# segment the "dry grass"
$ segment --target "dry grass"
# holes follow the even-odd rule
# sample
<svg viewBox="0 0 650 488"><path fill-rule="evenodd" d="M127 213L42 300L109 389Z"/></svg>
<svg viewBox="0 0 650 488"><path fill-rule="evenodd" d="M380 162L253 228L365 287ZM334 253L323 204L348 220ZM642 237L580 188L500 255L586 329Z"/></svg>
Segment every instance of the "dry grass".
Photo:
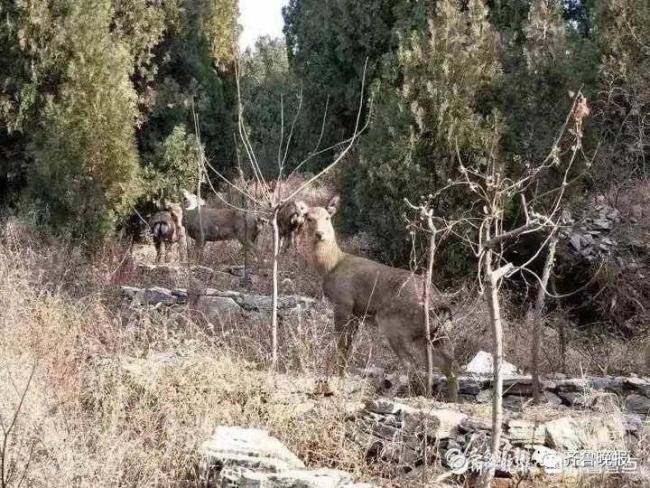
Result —
<svg viewBox="0 0 650 488"><path fill-rule="evenodd" d="M341 468L381 486L429 486L433 475L415 480L396 475L386 479L384 466L366 464L361 451L346 440L346 411L369 394L369 389L352 381L338 387L348 393L327 398L310 395L334 350L330 311L324 306L314 312L287 316L280 323L280 375L269 375L270 351L270 325L266 319L237 319L214 328L199 312L187 307L125 311L119 295L119 284L187 286L187 269L161 277L144 275L121 245L112 243L92 257L45 239L11 220L0 236L0 415L4 421L15 414L24 392L25 397L9 440L6 459L14 474L7 487L16 487L24 474L24 486L74 487L200 485L195 472L197 447L218 424L266 428L284 442L309 465ZM485 311L470 294L460 301L457 327L460 361L464 361L479 348L487 349ZM282 257L281 291L320 297L319 279L306 271L304 259L291 253ZM361 329L353 352L354 366L378 365L393 370L398 364L370 326ZM213 269L242 264L242 252L238 243L209 244L203 264ZM267 293L270 249L262 236L263 256L251 291ZM524 360L526 351L520 342L526 334L511 325L508 359L516 363ZM222 288L237 287L237 278L223 273L205 277L204 285ZM138 249L139 260L153 259L149 249Z"/></svg>
<svg viewBox="0 0 650 488"><path fill-rule="evenodd" d="M363 399L364 389L350 395L311 399L307 393L313 389L314 379L323 369L323 358L331 353L330 321L320 317L293 317L291 324L281 324L282 368L293 371L293 376L268 376L269 326L265 321L239 321L214 332L190 310L151 310L123 316L115 288L116 276L137 279L136 272L119 273L125 261L121 249L111 246L92 258L52 244L34 245L28 231L10 223L0 241L0 392L0 415L4 422L20 411L5 454L14 474L7 486L15 487L25 475L25 486L168 486L183 481L191 486L198 483L192 467L196 465L197 447L218 424L262 427L279 437L305 461L318 466L335 466L372 479L374 470L364 464L360 450L347 448L345 437L346 403ZM24 403L18 406L25 391Z"/></svg>

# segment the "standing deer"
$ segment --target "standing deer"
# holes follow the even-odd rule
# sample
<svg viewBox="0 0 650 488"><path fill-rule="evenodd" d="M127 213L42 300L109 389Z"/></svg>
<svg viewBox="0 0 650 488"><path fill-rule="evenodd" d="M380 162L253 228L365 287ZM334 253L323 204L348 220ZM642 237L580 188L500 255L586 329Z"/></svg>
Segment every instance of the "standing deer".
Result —
<svg viewBox="0 0 650 488"><path fill-rule="evenodd" d="M291 247L296 248L297 243L297 239L300 233L301 228L304 223L304 219L308 209L307 205L304 201L289 200L281 205L278 210L277 220L280 239L280 246L283 251L287 251Z"/></svg>
<svg viewBox="0 0 650 488"><path fill-rule="evenodd" d="M347 365L351 345L361 320L370 319L375 322L400 360L409 368L426 365L426 350L427 342L424 324L423 278L408 271L388 266L366 258L345 253L338 246L331 218L336 212L340 203L339 196L334 196L326 207L310 207L306 214L304 228L313 263L323 278L323 290L325 295L334 306L337 341L336 359L339 375L343 374ZM446 336L433 340L434 360L447 377L447 393L450 400L455 400L457 395L457 384L450 344ZM433 286L430 310L438 320L451 312L449 305L440 292Z"/></svg>
<svg viewBox="0 0 650 488"><path fill-rule="evenodd" d="M180 255L182 260L187 260L186 249L186 236L183 224L183 211L180 205L174 204L166 204L166 211L160 211L153 215L149 223L157 253L156 262L159 263L164 254L165 263L169 261L169 249L173 244L178 243L180 250Z"/></svg>
<svg viewBox="0 0 650 488"><path fill-rule="evenodd" d="M206 242L230 240L236 239L243 245L245 252L256 251L256 242L260 231L261 221L253 215L229 208L209 208L205 206L205 201L186 190L181 190L186 200L186 206L183 212L183 224L187 233L195 242L197 250L201 253Z"/></svg>

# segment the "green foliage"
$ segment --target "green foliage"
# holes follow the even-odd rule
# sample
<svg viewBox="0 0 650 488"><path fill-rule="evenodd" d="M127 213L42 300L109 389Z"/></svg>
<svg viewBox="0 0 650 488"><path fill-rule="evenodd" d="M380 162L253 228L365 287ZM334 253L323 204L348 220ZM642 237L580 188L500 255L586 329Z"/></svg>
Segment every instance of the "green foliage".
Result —
<svg viewBox="0 0 650 488"><path fill-rule="evenodd" d="M488 153L498 136L494 131L494 119L489 108L482 102L483 94L498 80L500 69L497 59L496 38L487 19L487 9L481 1L469 2L467 11L462 11L454 0L436 2L423 29L400 33L403 40L380 80L375 85L375 111L368 134L363 139L359 164L353 168L355 183L356 206L347 213L348 221L360 223L360 227L375 236L388 259L405 262L411 251L411 244L406 235L405 197L415 202L420 196L442 186L457 175L458 155L467 164L476 164ZM461 205L460 200L447 205Z"/></svg>
<svg viewBox="0 0 650 488"><path fill-rule="evenodd" d="M70 52L70 59L58 94L48 97L39 133L35 140L35 162L30 177L29 199L38 207L47 209L45 217L54 225L68 230L73 237L93 240L109 233L116 218L128 211L138 192L138 156L135 144L134 126L137 116L136 95L129 77L132 70L131 58L126 47L118 41L110 31L111 6L108 0L70 1L65 7L65 14L58 18L60 31L66 34L61 40Z"/></svg>
<svg viewBox="0 0 650 488"><path fill-rule="evenodd" d="M225 173L234 168L236 160L234 146L236 103L234 73L232 66L227 65L232 62L232 51L227 55L226 51L232 48L233 30L216 32L215 16L223 10L229 15L233 15L236 4L233 0L180 1L166 5L165 10L167 29L160 43L155 47L156 75L149 89L152 99L152 103L146 120L138 134L138 140L143 162L147 173L163 171L159 167L162 142L179 126L184 126L186 131L194 134L194 113L198 118L198 127L205 150L213 165ZM235 28L233 22L223 20L222 25ZM233 9L225 9L225 5L231 5Z"/></svg>
<svg viewBox="0 0 650 488"><path fill-rule="evenodd" d="M198 170L203 149L194 134L188 134L184 126L180 125L174 128L164 141L161 148L161 152L158 156L159 160L156 169L147 168L144 177L146 188L146 193L149 198L154 198L157 204L161 205L165 200L180 201L180 189L184 188L192 190L197 187L199 171Z"/></svg>
<svg viewBox="0 0 650 488"><path fill-rule="evenodd" d="M296 151L298 137L294 134L289 142L292 125L300 106L300 89L289 70L287 58L286 46L283 40L265 37L258 40L253 50L249 49L243 53L241 63L241 82L242 100L244 107L244 117L254 151L263 173L270 177L276 177L278 170L278 160L287 157L286 168L293 168L297 158L306 156ZM241 167L246 170L248 163L244 160Z"/></svg>
<svg viewBox="0 0 650 488"><path fill-rule="evenodd" d="M650 145L650 3L632 0L601 0L597 10L598 42L602 58L600 69L601 85L601 95L597 103L597 119L601 139L607 143L597 158L597 177L604 181L624 181L630 178L648 177L648 149Z"/></svg>
<svg viewBox="0 0 650 488"><path fill-rule="evenodd" d="M0 1L0 15L4 23L0 31L0 190L4 204L15 200L20 191L52 227L91 242L109 233L114 223L129 212L139 194L139 204L168 195L179 182L193 182L188 172L194 148L194 113L199 118L199 128L207 153L223 171L234 166L233 117L235 106L233 68L235 52L237 1L233 0L165 0L157 3L134 0L83 0L79 2L46 0Z"/></svg>
<svg viewBox="0 0 650 488"><path fill-rule="evenodd" d="M503 148L507 157L511 162L509 170L513 176L544 159L551 149L559 131L571 107L572 94L582 88L588 96L595 86L595 58L591 42L571 30L566 23L562 6L553 0L532 0L526 17L519 27L519 34L504 33L512 42L501 47L501 55L505 69L503 81L499 95L501 109L506 119L506 128L503 140Z"/></svg>
<svg viewBox="0 0 650 488"><path fill-rule="evenodd" d="M395 18L393 11L396 2L392 0L370 0L362 2L355 0L322 1L318 0L291 0L284 11L286 39L290 65L302 84L304 99L304 116L301 120L301 132L298 138L302 143L299 152L305 154L313 149L320 137L326 106L327 111L321 147L329 147L351 136L355 125L359 103L361 83L365 62L368 58L367 81L372 80L378 71L382 56L392 50L396 40L392 34ZM328 161L326 155L320 162Z"/></svg>

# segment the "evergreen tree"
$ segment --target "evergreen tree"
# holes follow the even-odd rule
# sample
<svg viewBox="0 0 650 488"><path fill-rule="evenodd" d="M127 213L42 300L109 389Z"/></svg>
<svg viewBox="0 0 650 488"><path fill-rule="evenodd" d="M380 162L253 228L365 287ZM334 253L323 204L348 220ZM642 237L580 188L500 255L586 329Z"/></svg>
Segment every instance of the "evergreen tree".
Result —
<svg viewBox="0 0 650 488"><path fill-rule="evenodd" d="M35 209L42 209L46 221L58 227L67 229L73 237L91 241L109 234L116 218L128 211L138 193L138 156L135 144L134 126L137 118L136 95L131 82L132 60L127 48L111 31L111 3L107 0L69 0L57 18L59 49L65 46L70 54L58 94L48 96L34 147L35 162L30 177L29 199Z"/></svg>
<svg viewBox="0 0 650 488"><path fill-rule="evenodd" d="M291 0L284 11L286 39L290 66L301 82L304 96L304 116L301 120L301 132L298 139L304 144L299 150L304 154L312 150L319 138L323 124L324 111L327 105L327 115L322 147L328 147L350 136L354 128L359 105L361 82L365 63L368 58L367 81L372 80L376 75L382 56L394 49L395 39L392 35L395 17L393 12L399 2L392 0L371 0L360 2L353 0ZM325 155L321 162L325 162L330 155Z"/></svg>
<svg viewBox="0 0 650 488"><path fill-rule="evenodd" d="M481 0L467 2L464 9L454 0L441 0L429 7L426 28L399 33L403 42L381 78L374 86L376 108L368 134L363 138L360 164L350 169L356 205L348 213L348 221L361 223L361 228L376 236L387 259L405 262L411 252L409 239L405 239L404 198L414 201L421 195L445 185L449 179L457 177L458 153L466 164L477 164L484 158L495 138L494 127L495 121L488 103L483 98L483 93L491 87L499 77L500 67L497 58L497 39L487 19L487 8Z"/></svg>
<svg viewBox="0 0 650 488"><path fill-rule="evenodd" d="M616 181L624 181L630 178L648 177L648 157L650 142L650 3L631 0L602 0L597 11L598 40L602 59L600 70L601 88L596 111L598 124L601 131L600 137L605 143L597 158L597 176L606 184Z"/></svg>
<svg viewBox="0 0 650 488"><path fill-rule="evenodd" d="M241 63L241 81L244 115L250 138L262 171L269 177L276 177L278 170L278 158L283 159L287 154L287 169L294 167L297 159L306 156L297 152L295 147L299 144L298 137L294 132L290 142L289 138L294 120L298 116L300 89L289 70L285 42L281 39L273 39L266 37L258 40L254 48L243 53Z"/></svg>

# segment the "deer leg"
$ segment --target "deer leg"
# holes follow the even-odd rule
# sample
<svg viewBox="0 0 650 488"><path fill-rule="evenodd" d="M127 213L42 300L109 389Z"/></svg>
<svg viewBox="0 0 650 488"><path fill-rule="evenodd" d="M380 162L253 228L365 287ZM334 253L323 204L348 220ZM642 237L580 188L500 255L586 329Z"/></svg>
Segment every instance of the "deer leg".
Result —
<svg viewBox="0 0 650 488"><path fill-rule="evenodd" d="M415 380L416 389L424 391L426 383L422 374L424 370L422 366L426 364L426 353L423 358L420 353L427 350L420 346L412 336L408 328L405 328L405 322L409 322L408 312L397 312L393 311L389 314L376 318L382 332L386 338L390 347L397 356L400 364L400 369L405 370L409 379L409 384L411 379Z"/></svg>
<svg viewBox="0 0 650 488"><path fill-rule="evenodd" d="M433 341L433 351L432 357L434 366L440 369L446 377L447 381L446 388L446 396L448 401L457 402L458 388L458 384L455 372L455 366L451 344L448 338L438 338ZM427 365L427 345L425 336L419 336L415 341L415 349L422 364Z"/></svg>
<svg viewBox="0 0 650 488"><path fill-rule="evenodd" d="M452 402L457 402L458 398L458 381L455 372L456 369L453 354L453 348L451 342L448 338L442 338L434 343L434 362L437 362L445 375L447 379L447 399Z"/></svg>
<svg viewBox="0 0 650 488"><path fill-rule="evenodd" d="M337 310L335 313L335 332L337 336L336 353L335 361L338 375L343 378L348 364L350 349L358 328L358 321L349 311Z"/></svg>
<svg viewBox="0 0 650 488"><path fill-rule="evenodd" d="M155 241L156 253L157 253L156 258L156 262L158 265L161 261L162 257L162 255L165 251L165 245L163 241L161 240L157 240Z"/></svg>
<svg viewBox="0 0 650 488"><path fill-rule="evenodd" d="M203 254L203 250L205 245L205 241L198 238L195 242L194 250L195 258L195 259L199 260L202 258Z"/></svg>
<svg viewBox="0 0 650 488"><path fill-rule="evenodd" d="M187 242L187 238L185 232L183 231L180 235L178 243L179 259L181 262L185 263L188 261Z"/></svg>
<svg viewBox="0 0 650 488"><path fill-rule="evenodd" d="M172 242L165 246L165 253L164 257L165 263L169 263L170 261L170 256L173 246Z"/></svg>

